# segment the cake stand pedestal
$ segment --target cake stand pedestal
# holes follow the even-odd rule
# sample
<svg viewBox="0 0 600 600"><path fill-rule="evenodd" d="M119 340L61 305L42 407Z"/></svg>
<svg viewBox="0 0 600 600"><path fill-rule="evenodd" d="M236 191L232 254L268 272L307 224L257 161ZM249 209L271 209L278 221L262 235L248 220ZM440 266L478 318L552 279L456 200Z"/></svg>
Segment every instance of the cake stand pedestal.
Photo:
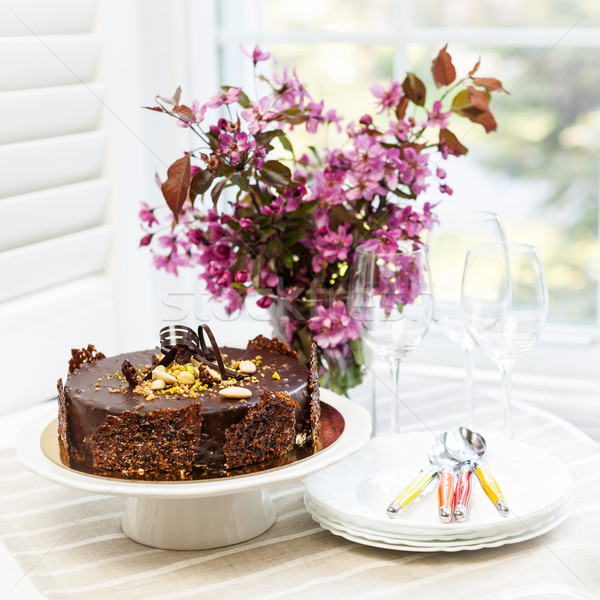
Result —
<svg viewBox="0 0 600 600"><path fill-rule="evenodd" d="M197 550L226 546L242 542L255 537L267 531L275 521L276 514L274 506L267 492L263 490L253 490L219 497L180 499L146 498L127 498L125 511L122 520L122 531L131 539L142 544L159 548L177 550Z"/></svg>
<svg viewBox="0 0 600 600"><path fill-rule="evenodd" d="M310 456L284 466L244 475L203 480L163 482L133 481L89 475L66 467L60 462L56 419L54 415L41 418L23 428L18 437L16 446L18 458L26 468L56 483L91 493L125 496L127 500L122 522L123 532L134 541L157 548L176 550L195 550L215 548L243 542L267 531L275 521L276 513L266 488L300 479L340 461L362 448L370 440L371 426L369 414L365 409L327 390L321 389L324 449Z"/></svg>

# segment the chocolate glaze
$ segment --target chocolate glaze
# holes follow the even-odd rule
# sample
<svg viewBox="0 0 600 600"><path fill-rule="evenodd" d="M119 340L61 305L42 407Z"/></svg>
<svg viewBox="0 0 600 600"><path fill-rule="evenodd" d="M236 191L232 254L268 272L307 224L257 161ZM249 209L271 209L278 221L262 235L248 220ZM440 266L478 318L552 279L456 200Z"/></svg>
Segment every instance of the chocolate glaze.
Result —
<svg viewBox="0 0 600 600"><path fill-rule="evenodd" d="M287 392L299 405L296 414L297 433L310 431L309 398L307 388L309 369L293 357L250 348L246 350L230 348L221 348L226 362L261 357L262 364L253 375L259 382L243 381L243 386L252 391L251 397L244 400L228 400L219 395L217 385L192 398L176 394L155 394L154 400L146 402L143 395L133 393L121 372L121 364L127 359L133 366L145 372L153 362L153 356L159 353L158 349L123 354L83 364L69 375L64 388L70 438L72 447L71 468L89 471L93 464L91 439L108 414L117 416L126 411L149 412L159 410L174 410L198 403L202 404L202 442L195 462L199 467L220 468L224 467L224 456L221 448L225 440L224 430L243 419L250 407L257 403L261 390L266 389L275 392ZM281 379L273 379L273 372L277 372Z"/></svg>

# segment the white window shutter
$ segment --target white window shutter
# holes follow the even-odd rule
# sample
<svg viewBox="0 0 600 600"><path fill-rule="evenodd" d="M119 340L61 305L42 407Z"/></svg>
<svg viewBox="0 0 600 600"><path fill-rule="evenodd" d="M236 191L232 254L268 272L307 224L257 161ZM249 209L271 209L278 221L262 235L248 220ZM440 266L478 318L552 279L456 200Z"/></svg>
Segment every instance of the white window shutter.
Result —
<svg viewBox="0 0 600 600"><path fill-rule="evenodd" d="M65 375L70 348L94 343L102 350L109 353L117 346L115 282L107 275L113 232L107 217L109 188L104 168L108 134L101 127L103 83L97 80L104 38L93 30L97 0L57 0L49 4L41 0L0 1L0 380L12 382L9 393L0 396L0 414L55 395L56 378Z"/></svg>

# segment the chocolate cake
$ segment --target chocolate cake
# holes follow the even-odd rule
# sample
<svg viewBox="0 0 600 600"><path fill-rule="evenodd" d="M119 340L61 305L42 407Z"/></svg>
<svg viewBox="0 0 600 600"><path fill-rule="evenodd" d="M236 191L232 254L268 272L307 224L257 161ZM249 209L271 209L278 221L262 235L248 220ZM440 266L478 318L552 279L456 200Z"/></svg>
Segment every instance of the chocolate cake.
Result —
<svg viewBox="0 0 600 600"><path fill-rule="evenodd" d="M63 463L76 470L114 477L151 480L193 479L242 473L257 465L276 466L292 459L294 451L301 447L317 449L319 441L320 413L319 389L314 356L310 368L299 362L297 354L276 338L270 339L260 336L249 342L246 349L218 347L206 325L198 329L198 336L190 329L177 326L177 331L162 329L160 348L106 357L92 346L81 350L73 350L66 382L58 381L59 424L59 444ZM210 335L212 350L204 343L203 330Z"/></svg>

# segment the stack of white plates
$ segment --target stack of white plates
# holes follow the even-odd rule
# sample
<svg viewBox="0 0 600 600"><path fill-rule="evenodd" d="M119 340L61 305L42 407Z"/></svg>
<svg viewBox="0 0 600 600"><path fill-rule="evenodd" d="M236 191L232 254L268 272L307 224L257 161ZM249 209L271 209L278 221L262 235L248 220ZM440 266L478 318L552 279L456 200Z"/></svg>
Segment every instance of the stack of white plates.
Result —
<svg viewBox="0 0 600 600"><path fill-rule="evenodd" d="M427 448L432 438L432 433L408 433L372 439L360 452L333 466L309 476L306 480L305 504L315 520L326 529L349 540L376 547L409 551L446 551L473 550L523 541L544 534L558 525L567 517L572 505L570 477L564 465L554 457L534 447L502 438L486 436L488 448L486 462L498 482L511 509L510 517L501 517L482 489L474 474L472 478L472 492L468 517L464 522L441 523L437 515L437 479L393 520L386 515L386 507L421 468L427 467Z"/></svg>

